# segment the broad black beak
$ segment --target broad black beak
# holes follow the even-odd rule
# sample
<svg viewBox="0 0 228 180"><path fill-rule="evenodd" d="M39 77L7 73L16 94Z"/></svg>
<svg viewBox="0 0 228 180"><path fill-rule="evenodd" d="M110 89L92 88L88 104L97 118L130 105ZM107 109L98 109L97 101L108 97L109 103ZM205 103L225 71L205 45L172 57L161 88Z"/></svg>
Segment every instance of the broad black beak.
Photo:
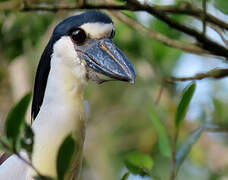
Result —
<svg viewBox="0 0 228 180"><path fill-rule="evenodd" d="M134 83L136 74L132 64L131 63L124 53L117 47L116 47L111 39L102 39L98 40L91 40L86 43L86 45L76 47L76 51L77 51L80 58L85 60L88 66L96 72L104 75L111 78L119 80L126 81L133 83Z"/></svg>

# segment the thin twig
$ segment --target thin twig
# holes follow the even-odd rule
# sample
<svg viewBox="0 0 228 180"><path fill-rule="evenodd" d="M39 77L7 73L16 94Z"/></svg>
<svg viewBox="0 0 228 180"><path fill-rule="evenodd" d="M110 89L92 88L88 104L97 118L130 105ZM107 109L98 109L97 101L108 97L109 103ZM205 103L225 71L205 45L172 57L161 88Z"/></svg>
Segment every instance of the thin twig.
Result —
<svg viewBox="0 0 228 180"><path fill-rule="evenodd" d="M30 162L21 156L19 153L15 152L14 154L22 161L30 167L41 177L42 177L41 173L37 170L39 169L36 169L34 165Z"/></svg>
<svg viewBox="0 0 228 180"><path fill-rule="evenodd" d="M158 105L161 99L164 88L164 87L163 83L162 83L159 89L159 92L157 97L155 101L155 104Z"/></svg>
<svg viewBox="0 0 228 180"><path fill-rule="evenodd" d="M210 23L210 27L216 31L226 46L228 49L228 40L225 38L223 32L224 34L223 30L222 30L218 27L211 24Z"/></svg>
<svg viewBox="0 0 228 180"><path fill-rule="evenodd" d="M29 161L21 156L18 152L13 153L22 161L27 165L33 169L39 177L41 180L46 180L47 178L41 174L37 168Z"/></svg>
<svg viewBox="0 0 228 180"><path fill-rule="evenodd" d="M13 155L14 154L22 161L34 170L37 174L38 175L41 177L43 177L43 174L42 176L38 169L36 169L34 165L26 159L21 156L16 150L15 148L13 151ZM3 141L1 141L1 143L4 147L5 148L9 150L11 150L11 148ZM44 178L43 180L45 180Z"/></svg>
<svg viewBox="0 0 228 180"><path fill-rule="evenodd" d="M56 12L60 10L68 10L85 9L96 9L113 10L131 10L125 5L119 5L105 4L93 5L87 4L83 4L81 5L79 4L75 6L59 6L61 5L53 6L46 6L40 5L32 6L32 5L25 7L22 8L21 11L47 11Z"/></svg>
<svg viewBox="0 0 228 180"><path fill-rule="evenodd" d="M221 133L228 133L228 126L226 125L221 125L223 126L219 125L221 126L217 125L212 125L204 127L204 130L208 132Z"/></svg>
<svg viewBox="0 0 228 180"><path fill-rule="evenodd" d="M223 78L227 76L228 76L228 69L224 68L225 69L220 69L216 68L218 69L214 69L205 73L199 73L194 76L190 77L169 77L165 78L165 81L168 82L182 81L197 80L201 80L207 78L211 78L218 79Z"/></svg>
<svg viewBox="0 0 228 180"><path fill-rule="evenodd" d="M197 18L201 20L202 20L202 17L203 11L199 8L188 2L183 2L178 5L165 5L161 6L155 5L155 7L165 13L174 14L182 14L192 16ZM220 28L228 30L228 23L225 22L207 12L206 14L205 12L205 17L206 21L216 25L217 26L221 27Z"/></svg>
<svg viewBox="0 0 228 180"><path fill-rule="evenodd" d="M173 143L172 152L172 163L170 176L170 180L175 180L176 175L176 171L175 166L176 168L176 149L179 133L179 128L175 128Z"/></svg>
<svg viewBox="0 0 228 180"><path fill-rule="evenodd" d="M206 35L206 12L207 14L206 9L206 0L202 0L203 14L203 19L202 17L203 25L203 35Z"/></svg>
<svg viewBox="0 0 228 180"><path fill-rule="evenodd" d="M186 26L187 25L182 24L171 18L165 14L161 11L152 6L145 5L141 5L141 4L132 0L131 1L132 6L138 8L147 12L164 22L171 27L188 35L193 37L200 43L202 48L211 52L216 55L221 56L228 58L228 51L227 49L216 42L212 40L207 37L202 35L203 34L194 29Z"/></svg>

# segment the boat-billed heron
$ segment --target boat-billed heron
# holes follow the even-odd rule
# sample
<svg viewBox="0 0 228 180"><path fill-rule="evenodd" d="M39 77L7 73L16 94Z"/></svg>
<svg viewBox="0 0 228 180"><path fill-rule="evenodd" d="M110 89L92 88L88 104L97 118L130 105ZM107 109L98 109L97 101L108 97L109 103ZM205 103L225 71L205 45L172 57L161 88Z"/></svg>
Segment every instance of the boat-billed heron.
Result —
<svg viewBox="0 0 228 180"><path fill-rule="evenodd" d="M55 178L57 177L56 164L58 149L66 136L72 133L77 145L77 149L70 168L65 177L65 180L78 179L82 160L82 151L85 134L85 113L83 91L89 79L100 83L106 81L102 77L107 77L111 79L125 81L133 83L135 79L135 72L133 67L129 60L121 50L113 43L112 39L116 33L111 18L107 15L99 11L88 11L67 18L61 22L56 26L50 39L40 59L35 79L34 94L32 105L32 120L33 118L32 128L34 132L34 151L32 155L32 163L41 174ZM0 167L0 180L29 180L33 179L35 172L28 166L14 155L11 155ZM22 155L26 158L26 154L22 151Z"/></svg>

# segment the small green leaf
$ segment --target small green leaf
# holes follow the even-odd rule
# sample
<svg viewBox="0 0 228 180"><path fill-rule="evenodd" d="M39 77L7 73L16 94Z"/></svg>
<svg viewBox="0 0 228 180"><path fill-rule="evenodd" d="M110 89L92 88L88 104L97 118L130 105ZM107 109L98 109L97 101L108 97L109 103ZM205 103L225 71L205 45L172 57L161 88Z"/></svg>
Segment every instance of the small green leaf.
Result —
<svg viewBox="0 0 228 180"><path fill-rule="evenodd" d="M215 7L219 9L220 11L226 14L228 14L228 1L226 0L215 0L213 1L215 6Z"/></svg>
<svg viewBox="0 0 228 180"><path fill-rule="evenodd" d="M191 133L191 134L180 148L177 153L176 158L176 166L175 164L176 173L179 169L179 168L182 164L189 153L192 147L196 142L198 140L204 129L205 128L201 127L197 129Z"/></svg>
<svg viewBox="0 0 228 180"><path fill-rule="evenodd" d="M151 109L149 111L149 116L152 121L152 123L153 123L158 135L158 138L159 148L162 154L167 157L171 157L171 149L169 144L169 140L165 129L163 125L159 119L156 113Z"/></svg>
<svg viewBox="0 0 228 180"><path fill-rule="evenodd" d="M57 170L58 180L64 180L64 177L66 173L70 166L71 162L71 160L73 156L75 149L75 142L71 135L70 135L66 137L61 146L58 153L57 160Z"/></svg>
<svg viewBox="0 0 228 180"><path fill-rule="evenodd" d="M183 120L185 116L189 105L195 90L196 86L195 82L191 83L184 89L181 100L177 108L175 119L175 125L177 129L179 128L181 123Z"/></svg>
<svg viewBox="0 0 228 180"><path fill-rule="evenodd" d="M148 174L147 171L151 171L153 167L153 161L151 157L147 155L137 152L131 152L126 155L124 162L126 166L131 173L136 174L143 176L147 174Z"/></svg>
<svg viewBox="0 0 228 180"><path fill-rule="evenodd" d="M7 138L11 141L12 141L14 147L16 144L17 139L18 141L18 135L19 137L20 131L22 126L25 121L25 117L27 109L29 105L30 100L32 95L31 93L28 93L12 108L8 114L6 121L5 133Z"/></svg>
<svg viewBox="0 0 228 180"><path fill-rule="evenodd" d="M130 174L128 171L127 173L125 173L121 179L122 180L127 180Z"/></svg>

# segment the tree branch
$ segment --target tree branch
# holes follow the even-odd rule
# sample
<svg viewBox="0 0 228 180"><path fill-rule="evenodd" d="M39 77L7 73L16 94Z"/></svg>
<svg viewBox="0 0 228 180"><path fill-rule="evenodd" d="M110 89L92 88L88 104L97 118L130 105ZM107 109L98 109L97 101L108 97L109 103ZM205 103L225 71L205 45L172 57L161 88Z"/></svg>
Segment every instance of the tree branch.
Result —
<svg viewBox="0 0 228 180"><path fill-rule="evenodd" d="M202 20L203 22L202 21L203 27L203 35L206 35L206 12L207 14L206 9L206 0L202 0L203 14Z"/></svg>
<svg viewBox="0 0 228 180"><path fill-rule="evenodd" d="M154 6L142 5L136 1L130 0L131 6L138 8L147 12L161 20L171 27L188 35L195 38L202 47L204 49L209 51L218 56L222 56L227 58L225 59L228 59L228 50L223 46L205 36L201 33L194 29L181 24L175 20L171 18L165 14L161 11L155 8Z"/></svg>
<svg viewBox="0 0 228 180"><path fill-rule="evenodd" d="M132 10L125 5L118 5L106 4L94 5L84 4L80 5L81 4L74 6L42 6L41 5L37 6L26 6L21 9L21 11L47 11L56 12L60 10L68 10L85 9L96 9L113 10Z"/></svg>
<svg viewBox="0 0 228 180"><path fill-rule="evenodd" d="M223 57L228 58L228 50L223 46L203 35L199 32L194 29L181 24L168 16L165 13L154 6L145 5L133 0L128 0L126 4L124 5L110 5L112 4L106 5L107 4L101 5L91 5L85 4L77 6L71 7L66 6L64 7L45 7L37 6L25 7L24 6L23 11L45 10L52 11L56 11L60 9L63 10L84 9L97 9L116 10L124 10L141 11L145 11L152 15L156 17L171 27L188 35L195 38L201 46L202 49L212 52L212 54Z"/></svg>
<svg viewBox="0 0 228 180"><path fill-rule="evenodd" d="M220 37L228 49L228 40L225 38L223 33L225 32L221 31L223 30L218 27L211 24L210 23L210 27L217 32Z"/></svg>
<svg viewBox="0 0 228 180"><path fill-rule="evenodd" d="M196 39L197 43L200 47L202 49L209 52L214 55L224 57L228 60L228 49L221 45L194 29L178 22L167 15L167 11L165 11L160 8L157 7L159 6L154 6L146 4L141 4L138 2L134 0L127 0L127 3L123 5L107 4L94 5L90 5L85 3L74 6L35 6L24 4L24 5L21 10L24 11L51 11L55 12L59 10L65 10L86 9L97 9L116 10L120 10L141 11L145 11L154 16L168 25L172 28L184 33ZM202 13L199 14L202 15ZM0 5L1 7L1 2Z"/></svg>
<svg viewBox="0 0 228 180"><path fill-rule="evenodd" d="M223 133L221 132L228 133L228 126L224 124L223 125L221 124L205 124L203 127L205 131L210 132L216 132Z"/></svg>
<svg viewBox="0 0 228 180"><path fill-rule="evenodd" d="M146 27L133 19L130 18L122 13L118 12L110 11L111 16L112 15L121 21L135 29L139 32L144 33L144 32L148 34L147 35L154 39L159 41L164 44L168 46L183 50L184 51L201 55L204 54L206 54L211 55L209 51L207 51L199 47L195 44L191 43L183 42L176 40L170 38L160 33Z"/></svg>
<svg viewBox="0 0 228 180"><path fill-rule="evenodd" d="M199 73L192 77L169 77L165 78L165 81L168 82L182 81L197 80L201 80L207 78L211 78L218 79L223 78L227 76L228 76L228 69L214 69L205 73Z"/></svg>
<svg viewBox="0 0 228 180"><path fill-rule="evenodd" d="M86 9L97 9L116 10L128 10L137 11L144 10L139 7L132 7L127 4L125 5L106 4L94 5L90 5L86 3L78 3L78 5L74 6L30 6L24 7L23 6L22 11L51 11L55 12L59 10L65 10ZM181 5L175 5L164 6L166 5L160 6L156 5L152 6L156 9L164 13L181 14L183 14L193 16L197 18L202 19L203 11L197 7L193 6L191 3L187 2L183 2L179 4ZM222 28L228 30L228 23L227 23L208 13L206 13L205 16L205 20ZM14 7L10 8L9 6L6 10L14 9ZM146 7L151 7L151 6L147 5L143 5ZM4 10L4 8L1 8L0 10ZM2 2L1 4L0 2L0 8L1 6Z"/></svg>
<svg viewBox="0 0 228 180"><path fill-rule="evenodd" d="M158 9L163 12L165 13L174 14L182 14L192 16L197 18L201 20L202 20L203 11L197 7L188 2L183 2L178 5L161 6L155 5L156 9ZM224 29L228 30L228 23L227 23L212 15L207 12L206 14L205 12L205 19L206 21L216 25L223 29Z"/></svg>

